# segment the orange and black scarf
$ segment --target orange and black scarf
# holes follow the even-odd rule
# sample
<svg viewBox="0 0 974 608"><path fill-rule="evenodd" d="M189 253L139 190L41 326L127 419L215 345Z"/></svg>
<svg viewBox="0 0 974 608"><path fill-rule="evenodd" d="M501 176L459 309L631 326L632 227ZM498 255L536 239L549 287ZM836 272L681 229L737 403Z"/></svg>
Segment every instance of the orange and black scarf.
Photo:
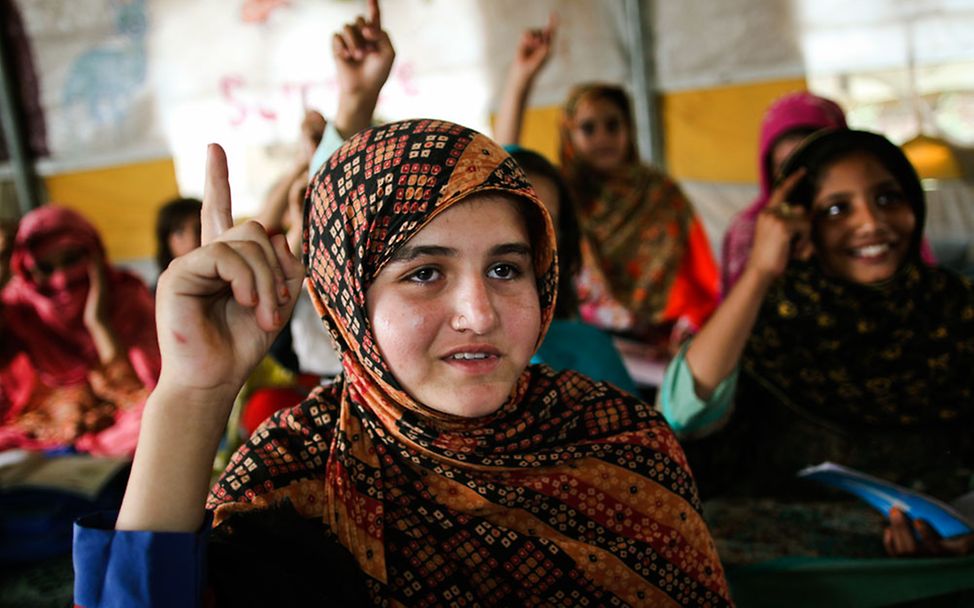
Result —
<svg viewBox="0 0 974 608"><path fill-rule="evenodd" d="M321 521L365 573L370 597L376 605L574 606L579 605L729 606L727 585L683 453L669 428L652 407L611 387L576 374L533 365L523 372L508 401L495 413L475 420L438 413L417 402L401 388L379 352L366 313L364 294L382 267L398 249L443 210L476 192L495 191L542 209L517 165L493 141L469 129L441 121L413 120L378 127L356 135L337 151L313 180L306 204L306 260L314 299L342 353L344 372L335 384L317 391L302 405L280 413L259 429L236 455L211 494L208 505L218 525L232 515L289 502L301 515ZM543 329L551 319L557 274L550 221L532 234Z"/></svg>

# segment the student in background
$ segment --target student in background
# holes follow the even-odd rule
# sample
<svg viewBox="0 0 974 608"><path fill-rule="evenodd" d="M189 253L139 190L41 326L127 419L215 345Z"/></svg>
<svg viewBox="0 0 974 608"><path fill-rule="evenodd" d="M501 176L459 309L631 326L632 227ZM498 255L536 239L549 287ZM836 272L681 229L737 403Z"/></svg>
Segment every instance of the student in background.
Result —
<svg viewBox="0 0 974 608"><path fill-rule="evenodd" d="M810 135L822 129L847 128L844 111L834 101L803 91L784 95L769 107L762 122L759 140L759 195L749 206L734 217L724 236L722 247L721 272L721 295L725 298L746 266L753 244L755 227L759 214L769 203L776 178L789 155ZM923 258L928 264L936 264L932 252L925 240L921 247Z"/></svg>
<svg viewBox="0 0 974 608"><path fill-rule="evenodd" d="M25 215L20 222L11 258L12 277L2 295L0 374L0 448L44 449L67 446L98 454L130 454L134 451L144 399L159 377L161 361L156 338L152 297L138 277L110 266L97 230L77 212L48 204Z"/></svg>
<svg viewBox="0 0 974 608"><path fill-rule="evenodd" d="M201 200L194 198L178 198L165 203L158 211L155 230L156 236L156 261L158 272L162 273L173 259L191 251L200 246L200 218Z"/></svg>
<svg viewBox="0 0 974 608"><path fill-rule="evenodd" d="M582 234L582 272L577 283L582 319L595 325L658 346L662 352L702 325L716 307L718 292L718 272L703 228L677 184L662 172L639 161L635 144L634 124L628 95L618 86L589 83L575 88L567 101L561 128L560 160L562 173L578 206ZM510 69L497 120L496 133L501 144L518 144L525 101L535 78L549 57L556 26L553 19L545 29L525 31Z"/></svg>
<svg viewBox="0 0 974 608"><path fill-rule="evenodd" d="M638 394L638 388L630 376L609 334L580 320L575 282L581 267L581 238L575 206L567 187L559 171L546 159L538 153L515 146L507 146L508 150L524 171L529 181L550 214L555 228L558 247L559 282L555 315L545 339L532 361L546 364L557 370L576 370L594 379L607 381L632 394Z"/></svg>
<svg viewBox="0 0 974 608"><path fill-rule="evenodd" d="M686 438L713 435L686 447L695 473L705 494L800 501L821 495L820 489L794 477L799 469L828 459L948 500L968 491L974 460L974 378L974 286L950 271L925 264L920 253L926 207L919 179L900 149L878 134L841 129L814 134L787 160L780 182L757 218L753 250L739 279L713 317L671 364L661 391L662 411L675 430ZM895 512L882 540L889 554L968 553L974 548L974 537L940 540L924 522L910 522ZM756 527L776 525L750 513ZM878 548L879 530L872 530L872 544ZM853 551L851 542L838 550Z"/></svg>

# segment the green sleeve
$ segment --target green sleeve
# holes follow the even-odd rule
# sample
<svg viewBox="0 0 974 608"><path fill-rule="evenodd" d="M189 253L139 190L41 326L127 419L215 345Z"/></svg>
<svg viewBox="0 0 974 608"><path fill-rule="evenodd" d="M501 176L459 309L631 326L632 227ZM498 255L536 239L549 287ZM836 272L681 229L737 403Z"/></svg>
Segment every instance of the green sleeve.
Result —
<svg viewBox="0 0 974 608"><path fill-rule="evenodd" d="M710 399L704 401L697 396L691 370L686 360L686 354L690 341L687 341L667 367L659 394L659 406L664 417L679 437L697 437L709 434L722 424L732 412L740 368L735 368L717 387Z"/></svg>
<svg viewBox="0 0 974 608"><path fill-rule="evenodd" d="M328 121L320 143L315 151L309 164L309 182L328 159L345 141L337 130L332 121Z"/></svg>

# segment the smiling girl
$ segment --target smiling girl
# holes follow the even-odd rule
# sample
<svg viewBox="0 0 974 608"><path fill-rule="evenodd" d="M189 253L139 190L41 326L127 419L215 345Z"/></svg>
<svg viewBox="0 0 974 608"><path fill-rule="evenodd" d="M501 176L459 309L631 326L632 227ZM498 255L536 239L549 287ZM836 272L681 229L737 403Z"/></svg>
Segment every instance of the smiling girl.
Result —
<svg viewBox="0 0 974 608"><path fill-rule="evenodd" d="M234 396L292 307L303 272L280 236L270 239L255 222L231 228L225 158L218 146L211 147L203 215L204 247L173 262L160 281L158 315L164 361L163 376L150 401L128 491L118 520L92 518L79 527L75 548L78 602L87 607L110 601L139 605L161 597L181 605L195 605L206 592L225 602L232 592L220 580L241 581L240 571L224 577L229 563L272 569L278 603L336 601L360 576L368 602L377 605L729 605L730 599L720 564L700 512L694 482L674 435L652 407L612 387L577 374L527 364L552 318L557 269L551 221L515 163L499 146L480 134L447 122L416 119L363 131L341 146L312 181L306 202L304 256L312 298L341 352L343 372L334 384L316 390L303 404L272 416L235 456L204 504L210 464ZM201 578L206 546L233 548L213 552L208 578ZM259 542L244 539L253 526L266 530ZM284 511L294 515L284 524L274 517Z"/></svg>
<svg viewBox="0 0 974 608"><path fill-rule="evenodd" d="M969 430L974 411L974 287L961 277L922 262L920 253L925 211L924 194L915 172L900 149L878 134L839 129L812 136L787 161L780 184L757 220L754 248L742 275L712 319L669 368L661 394L663 414L685 436L700 436L726 423L726 428L690 451L701 456L695 471L705 492L798 499L818 490L794 478L798 469L829 459L950 500L967 491L974 459L974 438ZM971 552L974 538L941 540L917 521L915 538L910 525L895 515L884 539L889 554Z"/></svg>

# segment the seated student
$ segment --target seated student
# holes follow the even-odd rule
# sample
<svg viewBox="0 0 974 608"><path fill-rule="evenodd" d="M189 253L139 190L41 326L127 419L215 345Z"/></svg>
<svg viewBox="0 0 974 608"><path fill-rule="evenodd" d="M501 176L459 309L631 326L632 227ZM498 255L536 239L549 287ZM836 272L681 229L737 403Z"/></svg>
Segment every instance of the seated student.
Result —
<svg viewBox="0 0 974 608"><path fill-rule="evenodd" d="M766 111L761 125L758 164L760 180L760 194L749 206L734 217L724 236L722 247L721 272L721 294L725 298L745 267L753 245L755 226L759 214L769 203L775 180L785 161L806 137L822 129L846 128L847 124L843 110L835 101L803 91L786 95L775 101ZM924 260L931 265L936 263L930 248L924 240L921 250Z"/></svg>
<svg viewBox="0 0 974 608"><path fill-rule="evenodd" d="M170 201L163 205L158 211L155 230L157 246L156 262L159 273L163 272L173 259L191 251L200 246L200 216L201 200L193 198L178 198Z"/></svg>
<svg viewBox="0 0 974 608"><path fill-rule="evenodd" d="M584 239L582 243L582 271L577 282L582 320L652 345L665 354L688 333L697 330L715 309L718 299L718 271L705 233L692 207L674 181L658 169L641 163L636 149L635 130L629 98L620 86L601 84L588 84L575 87L566 103L561 127L560 168L577 205ZM501 144L516 143L525 99L551 51L555 27L554 18L544 30L530 30L523 35L509 73L497 122Z"/></svg>
<svg viewBox="0 0 974 608"><path fill-rule="evenodd" d="M344 548L362 577L370 604L550 605L554 603L644 605L731 604L723 573L699 509L693 478L669 427L648 404L578 374L527 365L553 314L558 273L551 221L514 161L488 138L456 124L415 119L366 130L344 144L313 179L305 205L305 257L314 302L342 352L343 374L333 385L319 388L301 405L274 415L238 452L204 505L210 464L234 395L289 314L304 273L280 234L272 239L254 221L232 229L225 157L218 146L211 146L203 218L204 247L174 262L159 282L158 317L166 365L148 410L126 497L117 520L89 520L76 530L77 604L146 604L157 593L180 605L197 605L206 583L201 577L205 548L219 541L234 548L209 566L209 582L230 579L239 593L258 594L257 584L240 591L241 564L276 582L269 597L308 592L303 602L326 601L348 574L333 575L305 556L328 553L327 543ZM244 540L265 522L263 540ZM281 526L281 511L296 514Z"/></svg>
<svg viewBox="0 0 974 608"><path fill-rule="evenodd" d="M552 217L558 245L559 282L557 303L552 321L547 334L532 362L546 364L557 370L574 369L593 379L607 381L632 394L638 394L638 388L630 377L610 335L595 327L579 320L578 300L574 282L580 270L581 240L576 211L566 184L557 169L540 154L517 146L506 146L511 155L525 173L529 182Z"/></svg>
<svg viewBox="0 0 974 608"><path fill-rule="evenodd" d="M758 215L753 250L741 276L711 320L670 365L660 396L662 412L677 432L692 438L727 426L696 445L686 445L703 493L796 500L822 495L821 488L795 478L797 470L829 459L948 500L968 491L974 459L974 376L974 286L951 272L922 263L920 252L925 212L924 194L915 172L900 149L881 136L861 131L835 130L812 135L790 158L766 208ZM894 515L883 539L888 553L899 555L920 552L971 552L974 537L940 540L927 525Z"/></svg>
<svg viewBox="0 0 974 608"><path fill-rule="evenodd" d="M68 446L98 454L130 454L134 451L142 403L160 374L160 356L156 339L153 302L145 285L134 275L111 267L96 229L77 212L48 204L23 216L14 244L11 265L13 276L3 292L0 314L0 449L14 448L43 449Z"/></svg>

